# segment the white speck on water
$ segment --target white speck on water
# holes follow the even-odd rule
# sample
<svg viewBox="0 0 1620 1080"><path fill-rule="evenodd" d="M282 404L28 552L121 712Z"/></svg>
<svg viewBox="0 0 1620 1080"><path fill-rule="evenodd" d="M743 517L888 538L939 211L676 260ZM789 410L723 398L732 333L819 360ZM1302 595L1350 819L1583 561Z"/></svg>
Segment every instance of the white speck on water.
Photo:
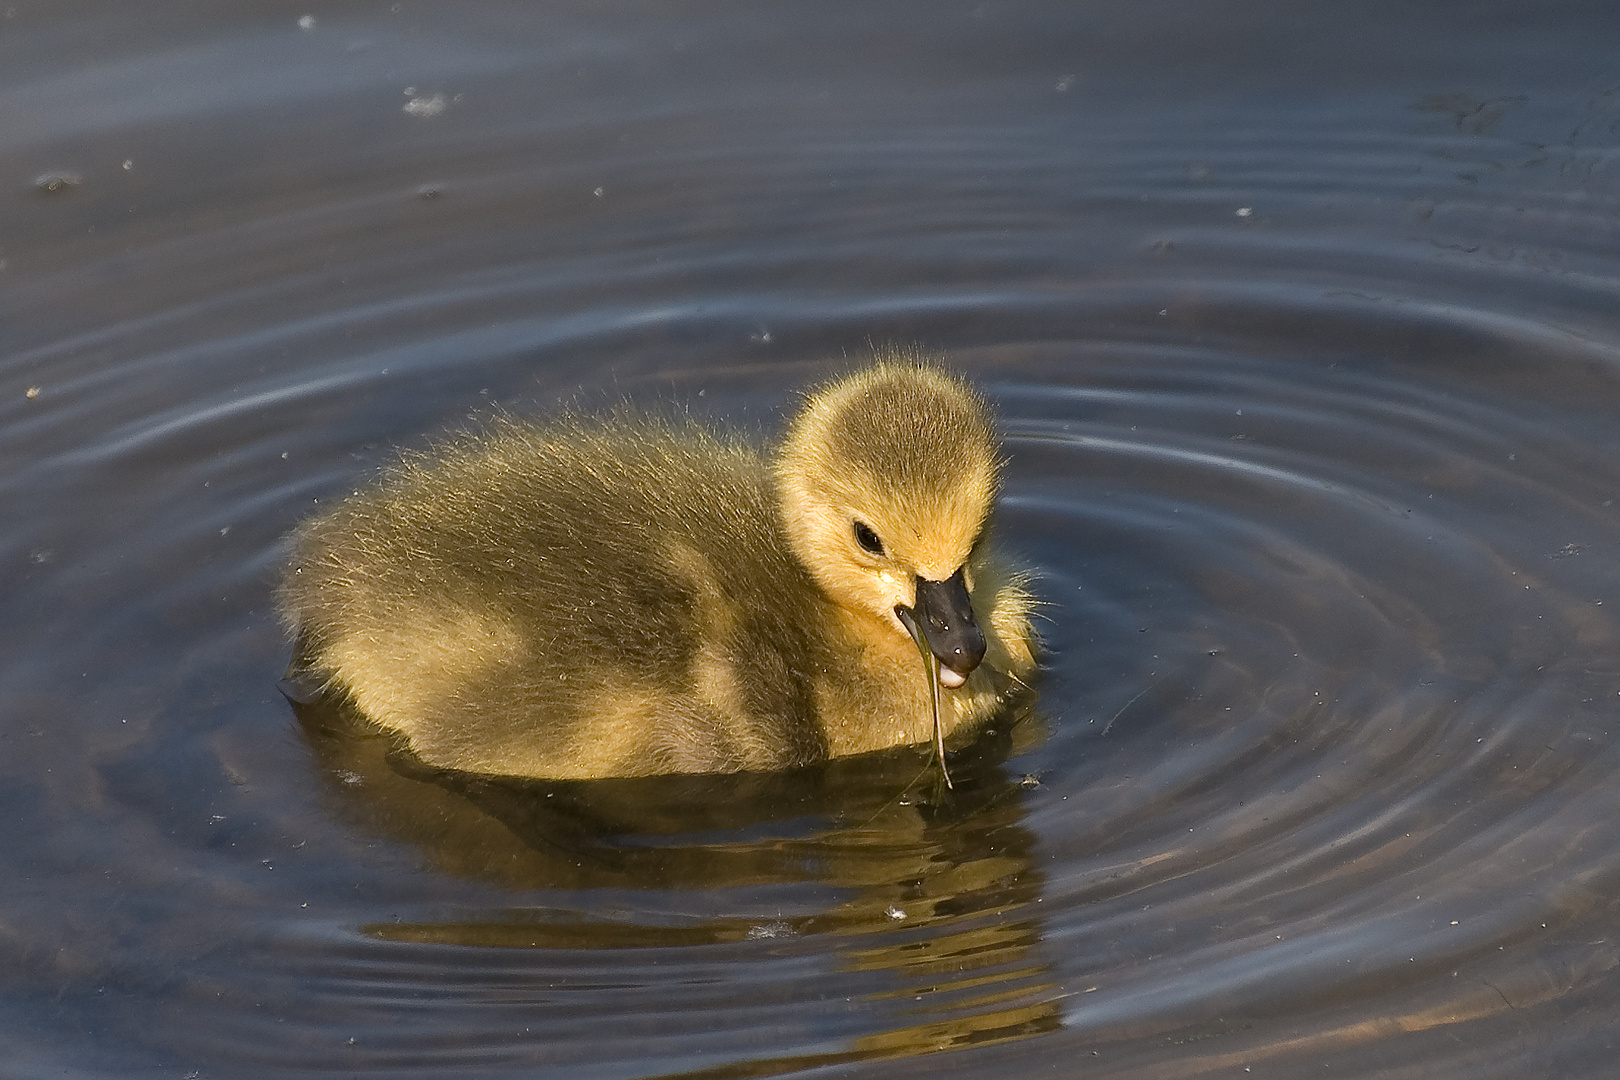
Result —
<svg viewBox="0 0 1620 1080"><path fill-rule="evenodd" d="M429 96L414 96L402 107L402 111L409 115L425 118L431 118L441 115L447 107L447 100L444 94L436 94Z"/></svg>
<svg viewBox="0 0 1620 1080"><path fill-rule="evenodd" d="M770 939L795 936L792 925L780 919L770 922L750 927L747 933L748 939Z"/></svg>
<svg viewBox="0 0 1620 1080"><path fill-rule="evenodd" d="M59 193L71 188L80 186L84 182L81 174L64 171L54 171L44 173L36 176L33 183L37 190L48 193Z"/></svg>
<svg viewBox="0 0 1620 1080"><path fill-rule="evenodd" d="M30 386L25 391L25 397L29 400L35 400L41 395L41 388L38 386Z"/></svg>
<svg viewBox="0 0 1620 1080"><path fill-rule="evenodd" d="M1059 92L1065 92L1071 89L1076 83L1076 76L1072 74L1066 74L1057 80L1053 88Z"/></svg>
<svg viewBox="0 0 1620 1080"><path fill-rule="evenodd" d="M297 24L300 29L307 32L313 30L316 24L316 20L314 16L310 14L306 14L297 19Z"/></svg>
<svg viewBox="0 0 1620 1080"><path fill-rule="evenodd" d="M594 188L592 194L594 196L599 198L604 196L606 188L599 186Z"/></svg>
<svg viewBox="0 0 1620 1080"><path fill-rule="evenodd" d="M1253 212L1252 208L1248 207L1243 207L1236 210L1236 216L1243 218L1248 218L1252 216Z"/></svg>
<svg viewBox="0 0 1620 1080"><path fill-rule="evenodd" d="M133 163L132 159L125 159L122 163L122 169L129 172L133 167Z"/></svg>
<svg viewBox="0 0 1620 1080"><path fill-rule="evenodd" d="M892 905L885 909L884 913L890 920L897 921L904 920L907 916L905 911Z"/></svg>

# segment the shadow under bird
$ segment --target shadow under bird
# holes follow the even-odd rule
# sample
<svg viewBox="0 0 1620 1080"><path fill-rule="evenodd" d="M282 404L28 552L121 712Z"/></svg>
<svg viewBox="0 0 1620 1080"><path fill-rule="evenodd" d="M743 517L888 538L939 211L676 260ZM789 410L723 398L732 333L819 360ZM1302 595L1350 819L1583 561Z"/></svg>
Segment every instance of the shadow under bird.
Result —
<svg viewBox="0 0 1620 1080"><path fill-rule="evenodd" d="M496 775L567 779L772 770L909 744L935 743L943 767L944 739L971 732L997 711L1036 666L1026 577L997 556L987 531L1002 465L988 405L966 382L909 353L892 353L814 392L771 452L691 419L635 414L529 423L503 419L424 454L403 456L369 487L297 528L277 600L298 645L289 675L327 700L344 700L430 765Z"/></svg>

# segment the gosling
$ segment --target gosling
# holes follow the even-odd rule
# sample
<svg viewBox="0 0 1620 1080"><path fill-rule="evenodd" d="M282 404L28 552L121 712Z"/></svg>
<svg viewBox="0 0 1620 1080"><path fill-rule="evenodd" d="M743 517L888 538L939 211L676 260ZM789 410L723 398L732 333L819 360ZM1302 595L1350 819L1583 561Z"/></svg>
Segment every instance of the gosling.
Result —
<svg viewBox="0 0 1620 1080"><path fill-rule="evenodd" d="M401 457L371 486L296 529L277 604L297 643L290 673L403 739L426 764L487 775L563 779L773 770L937 739L973 732L1036 667L1027 578L997 556L987 530L1002 467L989 409L969 385L911 354L891 353L811 394L773 455L691 419L622 413L603 421L568 418L541 425L502 419L426 454Z"/></svg>

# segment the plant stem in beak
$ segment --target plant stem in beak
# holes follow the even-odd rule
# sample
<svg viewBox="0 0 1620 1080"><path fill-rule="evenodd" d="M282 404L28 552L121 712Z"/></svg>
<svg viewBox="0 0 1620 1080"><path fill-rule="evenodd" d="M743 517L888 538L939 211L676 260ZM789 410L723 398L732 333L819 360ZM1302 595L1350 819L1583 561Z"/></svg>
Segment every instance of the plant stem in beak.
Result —
<svg viewBox="0 0 1620 1080"><path fill-rule="evenodd" d="M896 613L918 647L924 662L926 678L930 689L934 743L938 764L947 788L955 790L947 768L940 710L940 699L939 660L926 639L921 628L908 609L896 607Z"/></svg>

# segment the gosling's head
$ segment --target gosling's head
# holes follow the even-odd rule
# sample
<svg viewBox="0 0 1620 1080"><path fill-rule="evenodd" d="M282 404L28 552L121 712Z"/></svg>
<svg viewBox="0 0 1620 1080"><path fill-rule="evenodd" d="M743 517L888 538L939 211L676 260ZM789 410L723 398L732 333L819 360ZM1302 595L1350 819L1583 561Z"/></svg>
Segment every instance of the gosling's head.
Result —
<svg viewBox="0 0 1620 1080"><path fill-rule="evenodd" d="M920 637L940 663L940 683L959 687L984 656L985 638L972 612L969 558L984 529L997 489L1000 462L988 406L966 383L907 356L895 356L814 392L790 428L776 464L779 499L786 531L796 555L831 599L847 608L869 613L903 636Z"/></svg>

